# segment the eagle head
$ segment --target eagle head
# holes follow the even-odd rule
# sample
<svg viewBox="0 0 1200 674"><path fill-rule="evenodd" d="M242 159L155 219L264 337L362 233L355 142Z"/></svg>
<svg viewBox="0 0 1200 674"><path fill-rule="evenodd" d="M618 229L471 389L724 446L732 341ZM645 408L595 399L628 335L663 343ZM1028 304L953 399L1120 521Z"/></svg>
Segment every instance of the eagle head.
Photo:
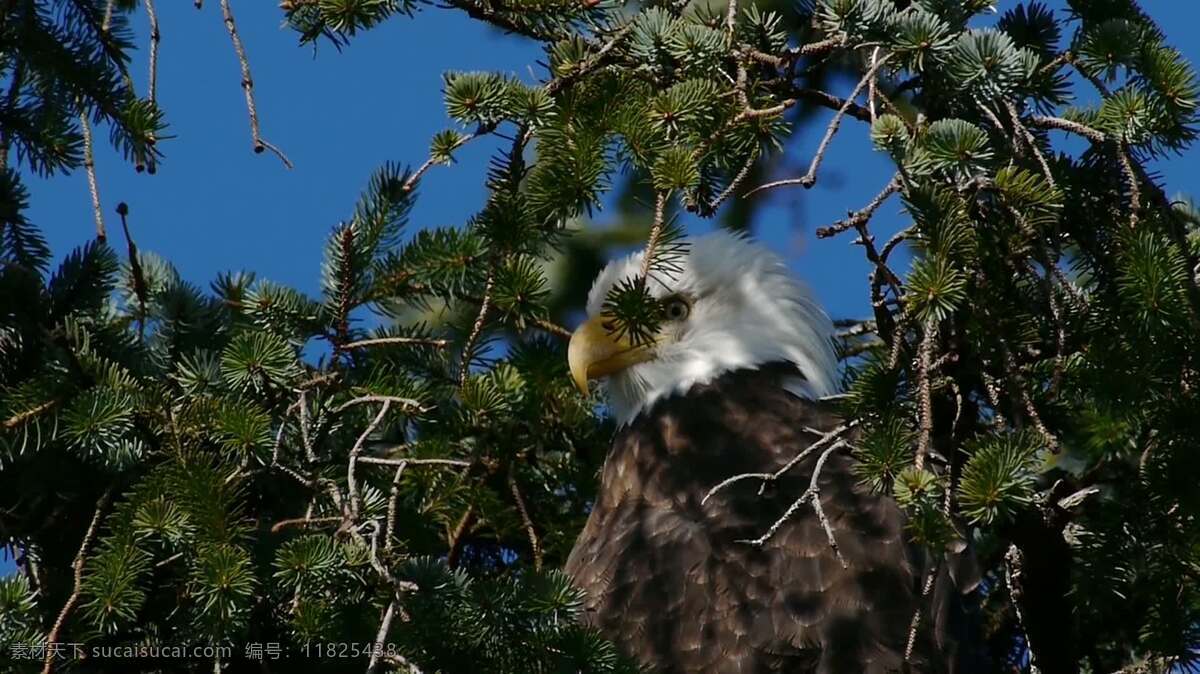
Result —
<svg viewBox="0 0 1200 674"><path fill-rule="evenodd" d="M791 274L783 260L767 248L740 235L719 231L691 239L673 272L655 274L647 281L650 294L662 303L663 327L648 343L635 344L607 329L602 306L607 293L618 283L638 277L643 257L641 252L610 262L599 275L588 295L587 320L573 333L568 352L569 367L576 384L586 395L589 380L600 379L606 384L610 407L621 426L627 424L660 399L685 393L694 385L705 384L726 372L777 363L792 364L800 375L786 386L802 397L817 398L836 391L836 358L832 344L833 324L808 291Z"/></svg>

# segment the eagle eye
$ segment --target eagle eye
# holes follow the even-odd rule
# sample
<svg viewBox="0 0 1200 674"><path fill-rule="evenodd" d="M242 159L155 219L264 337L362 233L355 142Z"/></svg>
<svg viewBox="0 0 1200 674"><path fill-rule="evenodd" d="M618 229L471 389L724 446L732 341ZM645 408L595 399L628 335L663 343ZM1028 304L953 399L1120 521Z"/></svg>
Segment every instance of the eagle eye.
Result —
<svg viewBox="0 0 1200 674"><path fill-rule="evenodd" d="M663 305L666 319L672 321L681 321L686 319L690 313L690 304L680 296L673 296L664 300Z"/></svg>

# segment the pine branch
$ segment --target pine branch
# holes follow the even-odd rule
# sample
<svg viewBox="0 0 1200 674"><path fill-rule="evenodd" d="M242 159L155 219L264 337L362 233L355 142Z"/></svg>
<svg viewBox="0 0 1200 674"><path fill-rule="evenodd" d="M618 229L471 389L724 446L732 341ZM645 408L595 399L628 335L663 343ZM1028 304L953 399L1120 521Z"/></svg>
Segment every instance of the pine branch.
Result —
<svg viewBox="0 0 1200 674"><path fill-rule="evenodd" d="M554 95L568 88L602 66L611 52L631 33L636 26L636 20L629 20L620 28L593 54L577 69L565 75L554 78L544 86L548 94Z"/></svg>
<svg viewBox="0 0 1200 674"><path fill-rule="evenodd" d="M410 193L417 185L420 180L431 167L439 163L443 163L442 158L431 155L417 170L410 175L403 185L403 190ZM470 135L461 136L451 147L447 148L447 152L459 149L465 145L478 138L493 133L495 126L482 126Z"/></svg>
<svg viewBox="0 0 1200 674"><path fill-rule="evenodd" d="M148 317L149 295L149 289L136 244L133 239L127 221L129 210L125 202L120 202L117 207L117 212L120 216L124 235L127 243L127 249L134 292L138 302L139 342L144 341L145 326Z"/></svg>
<svg viewBox="0 0 1200 674"><path fill-rule="evenodd" d="M446 8L454 8L464 11L471 17L502 29L508 32L520 35L544 42L552 42L568 37L556 31L547 30L517 21L507 14L496 11L486 1L466 0L443 0L445 4L439 6Z"/></svg>

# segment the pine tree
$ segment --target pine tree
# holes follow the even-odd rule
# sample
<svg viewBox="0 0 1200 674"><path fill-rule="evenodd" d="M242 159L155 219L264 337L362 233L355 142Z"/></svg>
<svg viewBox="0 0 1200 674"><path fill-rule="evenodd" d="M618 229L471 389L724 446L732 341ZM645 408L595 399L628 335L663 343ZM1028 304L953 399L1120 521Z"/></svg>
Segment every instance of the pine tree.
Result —
<svg viewBox="0 0 1200 674"><path fill-rule="evenodd" d="M835 134L866 133L897 169L875 199L817 236L855 236L873 270L863 289L875 315L844 330L845 415L862 429L853 448L862 480L906 507L912 540L938 553L971 547L984 574L974 595L996 671L1086 672L1200 670L1200 454L1200 343L1200 214L1189 201L1169 198L1147 162L1188 148L1196 135L1198 84L1192 69L1133 0L1071 0L1064 14L1035 1L1008 4L994 27L978 27L991 0L805 0L796 10L741 4L448 0L447 7L544 45L547 71L539 83L486 72L446 73L442 96L457 127L434 136L428 158L380 168L328 239L318 298L245 274L221 275L205 290L183 281L169 263L129 243L120 255L100 237L69 254L54 272L38 229L22 217L27 198L12 168L0 173L0 535L22 555L21 573L0 580L0 647L10 652L62 641L112 647L187 643L231 645L232 653L166 668L235 668L247 644L278 643L294 654L307 645L346 643L367 671L583 672L635 671L612 645L578 624L579 596L557 571L583 519L610 431L601 409L571 390L546 262L560 250L595 256L594 233L573 229L617 185L645 198L647 262L641 279L617 287L604 301L618 331L645 336L661 318L643 279L669 271L684 247L681 214L746 213L752 192L815 185ZM0 106L3 146L35 171L63 170L84 164L82 130L102 122L136 163L157 160L153 142L164 130L152 100L137 99L124 77L127 3L26 1L4 15L0 36L9 94ZM403 235L421 177L478 136L507 138L487 177L489 199L465 226ZM422 4L392 0L287 0L281 7L302 41L343 44L386 20L421 20ZM822 141L805 175L760 183L800 122L828 118ZM895 197L912 223L885 243L872 237L872 215ZM340 672L340 654L311 649L302 667ZM854 88L837 96L824 85L830 71L851 72ZM908 271L889 263L901 244L917 253ZM362 328L371 309L387 318L380 329ZM320 341L328 355L303 359L302 348ZM1082 153L1063 152L1063 137L1084 141ZM261 139L251 105L255 150L275 149ZM221 5L247 73L226 0Z"/></svg>

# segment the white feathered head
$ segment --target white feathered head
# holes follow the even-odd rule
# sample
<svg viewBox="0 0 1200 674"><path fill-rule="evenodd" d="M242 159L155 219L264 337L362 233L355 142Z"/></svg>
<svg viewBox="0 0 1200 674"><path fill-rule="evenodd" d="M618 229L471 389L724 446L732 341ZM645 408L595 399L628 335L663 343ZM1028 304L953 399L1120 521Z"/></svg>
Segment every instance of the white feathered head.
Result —
<svg viewBox="0 0 1200 674"><path fill-rule="evenodd" d="M816 398L836 391L836 357L832 345L833 325L805 287L793 277L782 259L760 244L721 230L690 240L674 274L659 273L647 283L650 294L663 303L664 324L650 344L635 345L611 333L601 312L605 297L615 284L638 277L643 256L640 252L609 263L596 280L588 296L587 319L573 334L569 350L569 364L577 385L586 392L588 379L603 379L606 384L610 406L622 426L664 397L685 393L694 385L706 383L726 372L777 362L793 363L804 378L787 387L799 395Z"/></svg>

